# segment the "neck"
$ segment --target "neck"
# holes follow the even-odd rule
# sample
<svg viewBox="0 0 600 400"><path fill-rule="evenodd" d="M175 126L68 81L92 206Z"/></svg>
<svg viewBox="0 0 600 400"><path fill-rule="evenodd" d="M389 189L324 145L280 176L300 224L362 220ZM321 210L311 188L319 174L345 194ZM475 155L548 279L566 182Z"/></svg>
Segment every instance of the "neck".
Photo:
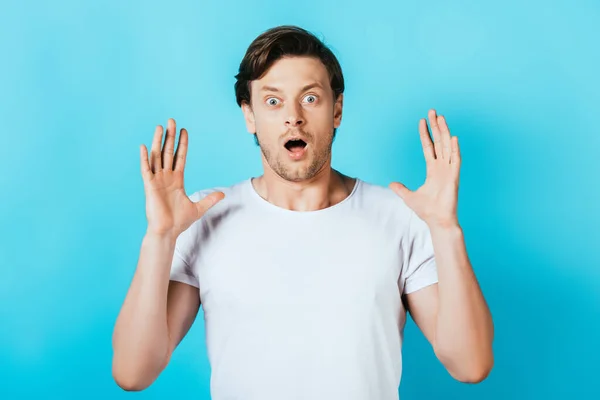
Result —
<svg viewBox="0 0 600 400"><path fill-rule="evenodd" d="M295 182L285 180L271 170L266 168L263 175L252 179L252 183L256 191L262 198L275 205L282 208L295 211L314 211L330 207L340 202L350 195L354 187L355 179L348 177L333 169L328 164L311 179Z"/></svg>

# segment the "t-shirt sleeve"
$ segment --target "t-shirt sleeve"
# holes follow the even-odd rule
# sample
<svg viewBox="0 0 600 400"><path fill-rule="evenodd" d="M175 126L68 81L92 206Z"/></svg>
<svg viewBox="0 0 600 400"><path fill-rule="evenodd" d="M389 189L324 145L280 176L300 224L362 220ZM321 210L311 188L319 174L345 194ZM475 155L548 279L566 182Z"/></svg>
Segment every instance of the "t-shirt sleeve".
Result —
<svg viewBox="0 0 600 400"><path fill-rule="evenodd" d="M199 282L198 277L192 266L189 256L190 251L193 248L191 240L191 229L195 226L192 223L192 226L182 233L177 238L173 257L171 265L170 276L170 280L186 283L187 284L199 288Z"/></svg>
<svg viewBox="0 0 600 400"><path fill-rule="evenodd" d="M428 225L411 210L411 214L409 222L407 243L405 250L407 253L404 275L404 294L408 294L430 285L438 282L437 268L430 231Z"/></svg>
<svg viewBox="0 0 600 400"><path fill-rule="evenodd" d="M178 236L176 243L171 265L170 274L170 280L186 283L197 288L200 286L199 281L198 274L196 270L196 261L198 257L199 238L198 235L201 230L201 220L197 220L187 229ZM192 202L197 202L208 194L211 190L204 190L193 193L189 197Z"/></svg>

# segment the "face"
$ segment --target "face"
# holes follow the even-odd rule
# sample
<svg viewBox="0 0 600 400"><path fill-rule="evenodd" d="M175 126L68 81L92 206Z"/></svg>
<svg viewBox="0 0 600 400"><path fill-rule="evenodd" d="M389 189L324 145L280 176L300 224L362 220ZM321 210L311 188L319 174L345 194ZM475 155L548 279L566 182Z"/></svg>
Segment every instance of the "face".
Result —
<svg viewBox="0 0 600 400"><path fill-rule="evenodd" d="M319 59L307 57L286 57L276 61L262 78L251 82L251 104L242 105L248 131L256 135L262 154L264 167L269 168L285 180L297 182L313 178L318 172L330 166L334 127L338 128L341 122L343 95L334 101L327 70Z"/></svg>

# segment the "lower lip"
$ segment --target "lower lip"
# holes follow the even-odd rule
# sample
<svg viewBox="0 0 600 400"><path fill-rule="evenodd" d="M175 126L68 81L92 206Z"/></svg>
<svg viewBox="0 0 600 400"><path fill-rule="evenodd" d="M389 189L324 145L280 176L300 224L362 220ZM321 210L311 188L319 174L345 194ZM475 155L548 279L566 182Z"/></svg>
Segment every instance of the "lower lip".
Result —
<svg viewBox="0 0 600 400"><path fill-rule="evenodd" d="M292 151L287 150L290 158L295 161L298 160L302 159L305 155L306 154L308 145L307 145L301 150L292 152Z"/></svg>

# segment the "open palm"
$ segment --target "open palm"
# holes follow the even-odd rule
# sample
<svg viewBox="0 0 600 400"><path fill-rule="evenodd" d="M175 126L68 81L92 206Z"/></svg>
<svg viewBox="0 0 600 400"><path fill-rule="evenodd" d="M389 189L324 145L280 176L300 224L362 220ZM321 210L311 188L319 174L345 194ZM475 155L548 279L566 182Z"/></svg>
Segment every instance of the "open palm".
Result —
<svg viewBox="0 0 600 400"><path fill-rule="evenodd" d="M444 117L436 115L436 111L432 109L428 115L433 137L433 143L427 128L427 122L424 118L419 121L419 131L424 155L426 162L426 176L425 183L415 191L410 190L400 182L390 182L390 188L401 197L410 208L430 226L437 225L448 226L458 224L457 217L457 201L461 159L457 136L451 136Z"/></svg>
<svg viewBox="0 0 600 400"><path fill-rule="evenodd" d="M146 146L140 145L141 170L146 198L146 212L148 223L148 231L154 234L163 235L167 234L176 237L185 230L195 221L203 216L205 212L224 197L223 192L214 192L195 203L190 200L184 189L184 171L188 145L188 134L186 129L181 130L177 151L174 153L176 126L174 119L169 119L164 147L161 152L161 146L163 135L163 129L160 125L156 127L149 158Z"/></svg>

